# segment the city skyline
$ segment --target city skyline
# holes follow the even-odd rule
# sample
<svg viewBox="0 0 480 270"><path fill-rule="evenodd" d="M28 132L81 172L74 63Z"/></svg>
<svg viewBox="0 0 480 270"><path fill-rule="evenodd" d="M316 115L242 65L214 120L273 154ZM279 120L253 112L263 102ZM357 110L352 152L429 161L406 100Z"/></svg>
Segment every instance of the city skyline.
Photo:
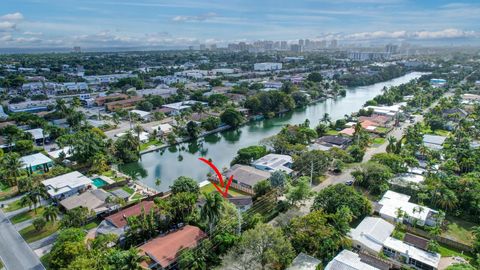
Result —
<svg viewBox="0 0 480 270"><path fill-rule="evenodd" d="M251 42L255 40L285 40L291 42L307 38L314 40L338 40L345 44L358 44L395 43L407 42L431 45L476 45L480 39L479 23L477 17L480 12L480 4L470 1L457 2L449 1L424 1L420 3L404 0L379 1L375 0L346 0L334 2L305 0L293 2L279 1L229 1L225 3L221 1L190 1L186 2L141 0L133 2L125 1L60 1L56 0L45 2L34 0L7 1L0 8L0 48L47 48L81 46L85 48L130 47L147 47L151 46L180 47L203 44L217 44L224 47L233 42Z"/></svg>

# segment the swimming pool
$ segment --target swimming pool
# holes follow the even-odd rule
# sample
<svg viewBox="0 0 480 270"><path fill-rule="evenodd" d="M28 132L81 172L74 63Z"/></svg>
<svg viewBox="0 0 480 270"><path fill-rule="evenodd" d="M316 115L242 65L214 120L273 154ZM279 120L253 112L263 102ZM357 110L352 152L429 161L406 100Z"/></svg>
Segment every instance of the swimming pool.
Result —
<svg viewBox="0 0 480 270"><path fill-rule="evenodd" d="M92 178L92 183L98 188L100 188L108 184L107 182L100 178L94 178L93 180Z"/></svg>

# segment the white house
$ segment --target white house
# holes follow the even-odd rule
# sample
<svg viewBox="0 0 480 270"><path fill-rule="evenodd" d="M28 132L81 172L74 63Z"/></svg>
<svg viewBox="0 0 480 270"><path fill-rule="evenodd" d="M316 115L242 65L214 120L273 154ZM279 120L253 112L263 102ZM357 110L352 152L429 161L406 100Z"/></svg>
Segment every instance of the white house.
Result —
<svg viewBox="0 0 480 270"><path fill-rule="evenodd" d="M292 173L293 170L290 168L293 162L292 156L277 154L268 154L263 157L253 162L252 161L252 166L260 170L271 172L277 171L279 170L283 171L288 174Z"/></svg>
<svg viewBox="0 0 480 270"><path fill-rule="evenodd" d="M395 226L381 218L375 217L365 217L359 225L354 229L349 232L349 235L352 240L352 246L361 250L375 255L382 251L384 241L391 235L395 228Z"/></svg>
<svg viewBox="0 0 480 270"><path fill-rule="evenodd" d="M378 202L381 207L379 213L381 217L391 222L403 222L404 220L411 224L417 224L421 226L435 226L436 222L436 217L435 217L438 212L427 207L416 204L409 202L411 196L388 190L384 195L380 201Z"/></svg>
<svg viewBox="0 0 480 270"><path fill-rule="evenodd" d="M254 70L257 71L264 71L281 70L282 68L282 63L265 62L263 63L255 63L254 66Z"/></svg>
<svg viewBox="0 0 480 270"><path fill-rule="evenodd" d="M177 115L181 113L183 111L188 109L192 106L197 103L199 103L205 106L208 105L206 102L202 102L193 100L186 100L188 101L177 102L175 103L165 104L161 107L165 108L169 108L173 110L172 113L172 114Z"/></svg>
<svg viewBox="0 0 480 270"><path fill-rule="evenodd" d="M402 241L391 237L388 237L384 243L383 253L387 256L395 259L395 260L404 262L409 265L413 266L418 269L429 270L433 270L438 269L438 264L439 266L441 256L437 253L433 253L417 248Z"/></svg>
<svg viewBox="0 0 480 270"><path fill-rule="evenodd" d="M20 160L21 161L23 165L22 167L32 172L40 171L45 172L49 170L49 168L53 167L54 164L52 160L43 154L41 153L37 153L35 154L29 155L21 157Z"/></svg>
<svg viewBox="0 0 480 270"><path fill-rule="evenodd" d="M164 123L166 124L162 124L155 126L151 127L151 130L157 132L158 136L163 136L167 135L172 132L173 132L173 126L168 123Z"/></svg>
<svg viewBox="0 0 480 270"><path fill-rule="evenodd" d="M380 269L372 266L362 261L358 254L348 250L343 250L333 259L329 262L325 268L325 270L380 270Z"/></svg>
<svg viewBox="0 0 480 270"><path fill-rule="evenodd" d="M85 176L77 171L72 172L52 178L42 181L42 183L47 189L47 191L51 198L56 199L61 199L69 197L87 189L93 186L91 179Z"/></svg>
<svg viewBox="0 0 480 270"><path fill-rule="evenodd" d="M299 253L288 268L285 270L316 270L317 266L321 264L321 261L313 257L303 253Z"/></svg>
<svg viewBox="0 0 480 270"><path fill-rule="evenodd" d="M152 115L150 112L145 111L141 110L137 110L135 109L136 110L132 110L129 112L137 115L144 121L149 121L151 119Z"/></svg>

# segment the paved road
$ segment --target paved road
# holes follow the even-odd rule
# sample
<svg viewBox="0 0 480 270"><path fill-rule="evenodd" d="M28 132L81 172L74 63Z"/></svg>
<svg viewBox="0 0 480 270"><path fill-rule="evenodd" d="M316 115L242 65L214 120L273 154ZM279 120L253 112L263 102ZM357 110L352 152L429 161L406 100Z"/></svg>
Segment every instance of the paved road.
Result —
<svg viewBox="0 0 480 270"><path fill-rule="evenodd" d="M7 270L45 270L38 257L20 235L5 215L1 209L0 211L0 256Z"/></svg>
<svg viewBox="0 0 480 270"><path fill-rule="evenodd" d="M29 246L34 250L39 249L46 246L53 244L58 236L58 232L56 232L52 234L51 235L37 241L30 243Z"/></svg>

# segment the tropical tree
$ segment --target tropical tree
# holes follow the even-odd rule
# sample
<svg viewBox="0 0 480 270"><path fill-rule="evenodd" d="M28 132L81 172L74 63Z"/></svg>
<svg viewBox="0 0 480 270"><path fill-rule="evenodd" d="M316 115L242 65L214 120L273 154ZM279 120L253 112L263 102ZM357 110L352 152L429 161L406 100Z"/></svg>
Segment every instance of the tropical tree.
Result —
<svg viewBox="0 0 480 270"><path fill-rule="evenodd" d="M203 194L205 198L205 204L202 206L201 211L201 218L208 223L209 227L209 232L212 233L217 222L220 217L221 212L223 208L223 199L218 192L213 192L215 193L205 193Z"/></svg>
<svg viewBox="0 0 480 270"><path fill-rule="evenodd" d="M173 194L184 192L188 192L196 194L198 194L200 189L198 183L198 182L191 178L183 176L181 176L175 180L173 184L170 188Z"/></svg>
<svg viewBox="0 0 480 270"><path fill-rule="evenodd" d="M21 174L20 170L22 169L24 165L20 158L20 155L14 152L9 153L5 154L1 162L5 178L11 186L17 185L18 181L18 178Z"/></svg>
<svg viewBox="0 0 480 270"><path fill-rule="evenodd" d="M60 212L58 208L58 207L51 205L46 207L45 208L43 214L42 214L46 221L56 221Z"/></svg>
<svg viewBox="0 0 480 270"><path fill-rule="evenodd" d="M309 198L313 195L310 184L310 178L308 177L301 177L294 182L287 185L287 189L286 196L287 200L293 205L295 205L300 202L300 203Z"/></svg>
<svg viewBox="0 0 480 270"><path fill-rule="evenodd" d="M331 123L331 118L329 114L328 113L324 113L324 114L321 119L320 122L328 125L329 124Z"/></svg>

